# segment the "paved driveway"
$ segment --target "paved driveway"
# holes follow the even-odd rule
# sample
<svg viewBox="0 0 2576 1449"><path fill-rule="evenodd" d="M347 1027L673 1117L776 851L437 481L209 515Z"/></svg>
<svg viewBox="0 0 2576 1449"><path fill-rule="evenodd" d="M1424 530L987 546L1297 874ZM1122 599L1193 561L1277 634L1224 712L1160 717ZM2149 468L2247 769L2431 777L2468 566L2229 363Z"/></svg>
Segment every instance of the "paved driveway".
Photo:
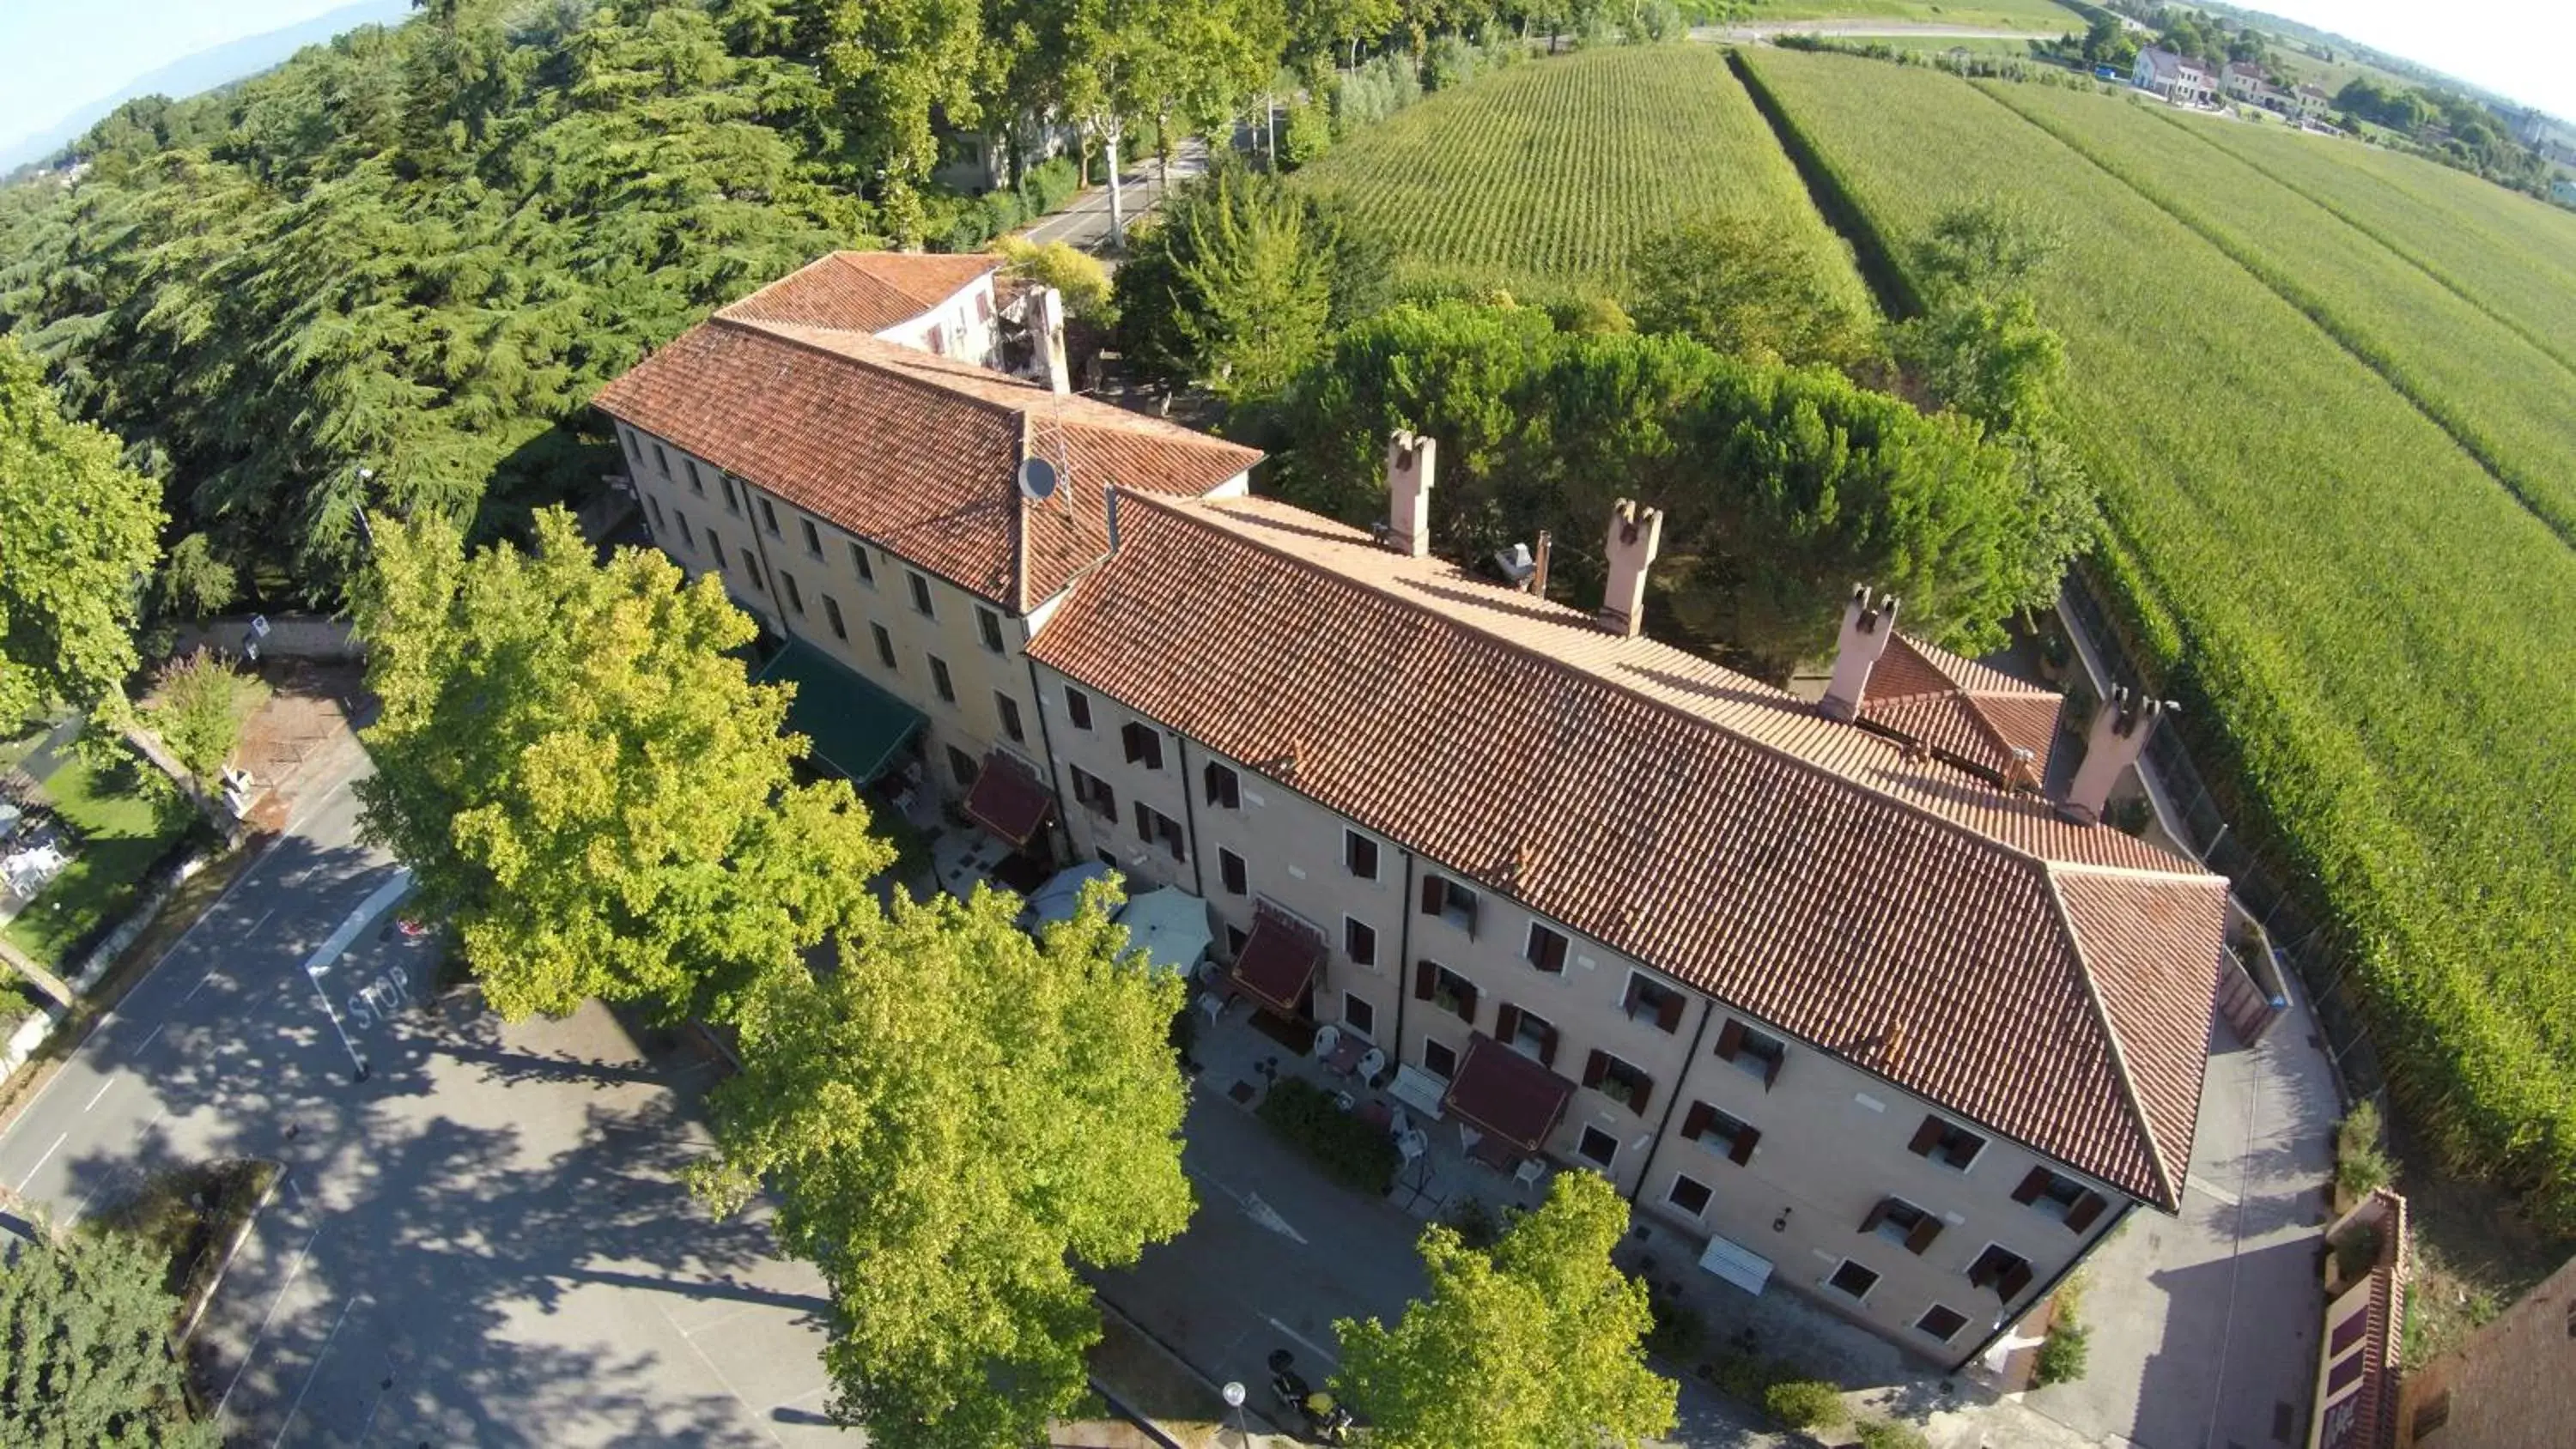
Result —
<svg viewBox="0 0 2576 1449"><path fill-rule="evenodd" d="M428 1002L429 946L394 929L390 862L356 845L347 781L366 765L344 734L336 761L318 762L287 833L139 986L0 1138L0 1179L70 1216L89 1211L154 1169L237 1153L277 1158L290 1168L200 1332L203 1368L230 1442L257 1445L773 1444L843 1438L823 1423L819 1281L802 1265L778 1261L760 1220L711 1223L674 1180L705 1143L695 1104L711 1069L670 1042L639 1041L595 1005L562 1022L504 1029L468 995Z"/></svg>

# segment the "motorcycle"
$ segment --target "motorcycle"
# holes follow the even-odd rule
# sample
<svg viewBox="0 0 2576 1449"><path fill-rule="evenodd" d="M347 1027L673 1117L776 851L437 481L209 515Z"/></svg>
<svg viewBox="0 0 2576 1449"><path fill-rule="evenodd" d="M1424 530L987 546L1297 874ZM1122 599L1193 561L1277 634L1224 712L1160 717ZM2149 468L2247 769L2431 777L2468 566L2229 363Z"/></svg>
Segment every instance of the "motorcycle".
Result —
<svg viewBox="0 0 2576 1449"><path fill-rule="evenodd" d="M1307 1436L1323 1444L1336 1445L1349 1443L1354 1417L1329 1392L1312 1388L1293 1368L1293 1355L1285 1348L1274 1351L1267 1360L1272 1373L1271 1388L1283 1408L1297 1414L1304 1424Z"/></svg>

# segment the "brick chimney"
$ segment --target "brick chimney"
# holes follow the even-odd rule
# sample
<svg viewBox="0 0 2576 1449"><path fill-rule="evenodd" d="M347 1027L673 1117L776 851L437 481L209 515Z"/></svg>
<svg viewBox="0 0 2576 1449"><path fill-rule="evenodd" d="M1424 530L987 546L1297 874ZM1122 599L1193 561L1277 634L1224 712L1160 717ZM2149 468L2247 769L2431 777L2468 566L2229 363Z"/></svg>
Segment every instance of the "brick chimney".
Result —
<svg viewBox="0 0 2576 1449"><path fill-rule="evenodd" d="M1867 586L1856 586L1847 601L1831 676L1820 706L1826 715L1847 722L1857 718L1872 668L1894 636L1899 600L1893 595L1875 597Z"/></svg>
<svg viewBox="0 0 2576 1449"><path fill-rule="evenodd" d="M1606 630L1633 638L1640 634L1647 572L1658 553L1664 512L1622 498L1616 503L1607 532L1605 550L1608 569L1604 600L1596 618Z"/></svg>
<svg viewBox="0 0 2576 1449"><path fill-rule="evenodd" d="M1386 452L1386 472L1390 501L1388 541L1400 552L1416 559L1429 554L1429 502L1436 462L1436 440L1400 430L1392 436Z"/></svg>
<svg viewBox="0 0 2576 1449"><path fill-rule="evenodd" d="M1062 296L1057 288L1041 286L1034 289L1028 300L1027 313L1041 381L1056 395L1068 394L1073 390L1065 339L1065 316Z"/></svg>
<svg viewBox="0 0 2576 1449"><path fill-rule="evenodd" d="M2082 824L2096 824L2121 773L2138 760L2156 723L2166 714L2179 708L2171 702L2149 699L2124 687L2115 688L2097 710L2088 732L2086 754L2057 812Z"/></svg>

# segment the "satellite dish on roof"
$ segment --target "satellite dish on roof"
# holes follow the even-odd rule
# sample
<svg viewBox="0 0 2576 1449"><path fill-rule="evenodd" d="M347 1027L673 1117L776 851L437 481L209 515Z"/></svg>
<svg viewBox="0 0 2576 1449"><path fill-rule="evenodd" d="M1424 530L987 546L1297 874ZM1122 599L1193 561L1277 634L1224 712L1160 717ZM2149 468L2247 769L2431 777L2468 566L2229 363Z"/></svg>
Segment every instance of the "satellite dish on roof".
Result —
<svg viewBox="0 0 2576 1449"><path fill-rule="evenodd" d="M1057 469L1043 458L1033 456L1025 459L1019 466L1017 474L1018 487L1023 496L1034 502L1044 502L1056 491L1060 481Z"/></svg>

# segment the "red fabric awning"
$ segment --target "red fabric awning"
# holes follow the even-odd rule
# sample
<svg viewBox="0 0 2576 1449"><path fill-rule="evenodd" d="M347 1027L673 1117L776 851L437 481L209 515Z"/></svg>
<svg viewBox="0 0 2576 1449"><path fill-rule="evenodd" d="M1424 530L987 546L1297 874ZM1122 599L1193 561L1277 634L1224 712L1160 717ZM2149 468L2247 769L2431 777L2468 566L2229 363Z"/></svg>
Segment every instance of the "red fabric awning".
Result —
<svg viewBox="0 0 2576 1449"><path fill-rule="evenodd" d="M1014 847L1025 847L1045 821L1053 801L1044 783L1017 758L997 749L986 756L965 804L968 815Z"/></svg>
<svg viewBox="0 0 2576 1449"><path fill-rule="evenodd" d="M1474 1126L1527 1152L1538 1152L1562 1116L1575 1085L1534 1060L1481 1033L1471 1037L1467 1051L1444 1098L1445 1107Z"/></svg>
<svg viewBox="0 0 2576 1449"><path fill-rule="evenodd" d="M1255 926L1230 971L1231 980L1268 1008L1294 1016L1298 1011L1322 963L1325 945L1319 936L1294 921L1267 910L1256 912Z"/></svg>

